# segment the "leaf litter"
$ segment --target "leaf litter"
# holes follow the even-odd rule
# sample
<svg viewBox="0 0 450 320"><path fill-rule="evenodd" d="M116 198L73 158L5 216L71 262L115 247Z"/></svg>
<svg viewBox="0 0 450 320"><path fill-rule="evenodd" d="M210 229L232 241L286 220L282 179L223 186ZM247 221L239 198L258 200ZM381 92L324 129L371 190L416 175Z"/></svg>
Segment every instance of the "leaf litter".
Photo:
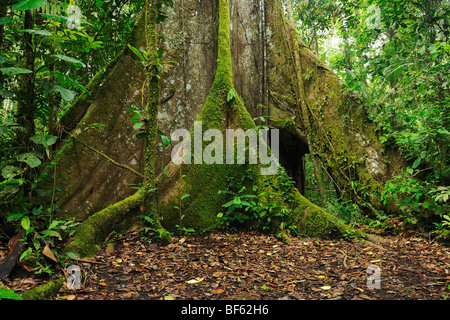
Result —
<svg viewBox="0 0 450 320"><path fill-rule="evenodd" d="M96 257L84 260L81 264L83 277L81 290L73 291L64 286L59 293L58 299L81 300L218 300L407 300L411 299L426 300L446 300L450 295L450 248L419 238L393 237L375 247L360 241L330 240L307 238L291 238L289 245L272 236L255 233L212 233L201 237L175 238L169 245L163 246L146 241L137 230L122 234L116 239L114 249L109 242L103 246ZM28 275L25 279L3 280L7 287L18 292L43 282ZM373 275L367 271L375 266L379 270L378 287L373 286Z"/></svg>
<svg viewBox="0 0 450 320"><path fill-rule="evenodd" d="M144 241L138 231L123 234L114 251L106 253L106 244L95 259L104 263L90 264L84 288L75 293L78 300L118 299L165 299L216 300L260 300L269 299L292 300L323 300L327 299L364 300L401 300L412 299L435 300L447 299L450 294L450 249L439 244L416 238L392 238L376 247L357 241L336 241L305 238L294 238L287 244L272 236L255 233L212 233L206 236L177 239L165 247ZM368 267L377 265L379 272L379 288L370 285ZM67 296L69 291L60 293Z"/></svg>

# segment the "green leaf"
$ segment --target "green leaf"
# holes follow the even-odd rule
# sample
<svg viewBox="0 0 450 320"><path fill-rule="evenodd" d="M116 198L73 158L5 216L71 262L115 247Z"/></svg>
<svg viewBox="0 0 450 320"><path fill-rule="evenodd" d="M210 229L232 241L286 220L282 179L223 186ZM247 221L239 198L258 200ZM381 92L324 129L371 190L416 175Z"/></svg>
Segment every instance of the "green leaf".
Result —
<svg viewBox="0 0 450 320"><path fill-rule="evenodd" d="M23 252L19 259L19 261L23 261L21 260L26 259L31 256L32 252L32 248L30 247L24 252Z"/></svg>
<svg viewBox="0 0 450 320"><path fill-rule="evenodd" d="M77 260L81 258L76 254L72 252L68 252L66 253L67 257L68 257L74 260Z"/></svg>
<svg viewBox="0 0 450 320"><path fill-rule="evenodd" d="M134 124L133 127L135 130L138 130L143 127L145 123L143 122L138 122Z"/></svg>
<svg viewBox="0 0 450 320"><path fill-rule="evenodd" d="M52 237L56 237L60 240L62 239L61 234L54 230L44 230L40 233L46 236Z"/></svg>
<svg viewBox="0 0 450 320"><path fill-rule="evenodd" d="M49 56L53 57L57 59L60 59L70 63L74 64L78 66L86 67L86 65L82 62L80 60L67 56L63 55L59 55L55 54Z"/></svg>
<svg viewBox="0 0 450 320"><path fill-rule="evenodd" d="M49 151L48 147L55 143L58 138L54 136L48 135L44 135L40 134L31 137L30 140L37 144L40 144L44 146L46 152L48 157L50 157L50 149Z"/></svg>
<svg viewBox="0 0 450 320"><path fill-rule="evenodd" d="M164 146L166 146L166 147L170 145L170 138L164 135L160 135L161 138L163 142Z"/></svg>
<svg viewBox="0 0 450 320"><path fill-rule="evenodd" d="M20 300L22 300L22 297L14 292L15 291L4 288L0 288L0 300L3 299Z"/></svg>
<svg viewBox="0 0 450 320"><path fill-rule="evenodd" d="M412 167L412 169L415 169L420 165L422 158L417 158L413 164Z"/></svg>
<svg viewBox="0 0 450 320"><path fill-rule="evenodd" d="M60 221L56 220L54 220L50 225L48 228L49 230L55 227L59 224L60 224Z"/></svg>
<svg viewBox="0 0 450 320"><path fill-rule="evenodd" d="M138 49L134 47L129 44L127 45L130 50L138 56L141 61L145 62L146 60L144 56L142 54Z"/></svg>
<svg viewBox="0 0 450 320"><path fill-rule="evenodd" d="M13 214L9 214L7 217L7 220L8 222L12 220L21 218L26 214L24 213L11 213Z"/></svg>
<svg viewBox="0 0 450 320"><path fill-rule="evenodd" d="M217 218L222 218L223 217L223 213L221 212L217 214Z"/></svg>
<svg viewBox="0 0 450 320"><path fill-rule="evenodd" d="M18 10L22 11L35 9L43 6L48 2L45 0L24 0L22 1L21 1L12 6L13 11L14 10Z"/></svg>
<svg viewBox="0 0 450 320"><path fill-rule="evenodd" d="M25 32L33 34L48 36L52 36L52 33L48 32L50 31L43 30L27 29L23 29L25 30L20 30L20 32Z"/></svg>
<svg viewBox="0 0 450 320"><path fill-rule="evenodd" d="M5 179L9 179L13 178L22 173L23 173L23 169L21 168L10 165L6 165L2 170L2 175Z"/></svg>
<svg viewBox="0 0 450 320"><path fill-rule="evenodd" d="M183 194L181 198L181 200L182 200L190 196L189 194Z"/></svg>
<svg viewBox="0 0 450 320"><path fill-rule="evenodd" d="M27 163L31 168L34 168L40 165L41 163L41 161L35 154L31 153L22 153L24 154L20 154L16 157L18 161Z"/></svg>
<svg viewBox="0 0 450 320"><path fill-rule="evenodd" d="M69 90L58 85L55 85L53 89L54 92L56 92L60 93L63 100L67 102L68 102L72 101L75 97L76 96L76 92Z"/></svg>
<svg viewBox="0 0 450 320"><path fill-rule="evenodd" d="M48 135L36 135L32 137L31 136L30 140L37 144L40 144L46 147L47 147L56 143L57 139L57 137L56 136Z"/></svg>
<svg viewBox="0 0 450 320"><path fill-rule="evenodd" d="M0 68L0 72L1 71L3 75L8 76L20 74L27 74L32 73L32 71L28 69L13 67L8 67L4 68Z"/></svg>
<svg viewBox="0 0 450 320"><path fill-rule="evenodd" d="M28 216L23 216L21 222L21 226L24 228L22 229L28 230L30 227L30 220Z"/></svg>
<svg viewBox="0 0 450 320"><path fill-rule="evenodd" d="M135 111L135 113L131 120L132 123L133 121L133 123L139 120L141 116L139 112Z"/></svg>
<svg viewBox="0 0 450 320"><path fill-rule="evenodd" d="M227 102L229 102L233 99L234 99L236 95L234 89L230 89L230 90L227 96Z"/></svg>

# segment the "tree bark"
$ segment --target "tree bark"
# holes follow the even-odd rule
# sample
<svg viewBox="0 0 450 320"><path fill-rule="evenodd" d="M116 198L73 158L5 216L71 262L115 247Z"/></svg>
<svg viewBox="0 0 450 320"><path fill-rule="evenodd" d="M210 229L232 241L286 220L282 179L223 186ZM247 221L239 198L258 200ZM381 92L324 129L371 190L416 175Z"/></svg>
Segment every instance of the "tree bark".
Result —
<svg viewBox="0 0 450 320"><path fill-rule="evenodd" d="M326 188L324 179L320 166L319 161L316 155L316 151L312 147L313 145L312 140L314 137L311 125L309 106L306 97L305 88L303 82L303 75L302 66L299 54L299 49L298 42L290 37L288 37L293 54L293 58L296 71L296 76L295 78L298 85L298 89L299 101L302 119L304 126L307 140L313 165L319 191L322 206L326 205L327 201L327 196L325 190ZM287 9L288 13L290 30L289 29L288 35L293 35L295 31L294 20L291 2L287 0ZM317 37L316 32L314 29L313 40L317 43Z"/></svg>
<svg viewBox="0 0 450 320"><path fill-rule="evenodd" d="M156 168L155 164L157 152L156 143L157 145L159 117L158 116L160 101L160 76L159 67L160 63L158 53L158 34L156 28L158 12L158 0L146 0L146 32L148 60L146 68L148 69L147 111L146 128L145 165L144 192L144 202L145 214L153 220L153 227L159 231L159 239L164 242L170 241L170 235L161 225L157 204L156 191Z"/></svg>
<svg viewBox="0 0 450 320"><path fill-rule="evenodd" d="M404 168L404 160L397 150L381 150L385 147L379 142L377 128L368 120L360 102L351 97L339 83L338 77L303 44L285 18L280 0L252 1L230 0L228 31L222 26L225 12L223 0L203 3L192 0L177 0L173 8L167 9L169 18L157 28L164 37L158 45L165 50L162 60L174 60L180 63L161 75L161 102L158 119L159 129L167 135L175 129L192 127L195 120L203 120L204 128L226 128L223 119L230 125L244 129L253 127L252 118L259 116L261 111L257 106L264 103L270 124L298 140L299 148L291 150L283 156L300 158L313 149L319 165L329 172L340 191L349 193L358 203L369 203L373 210L396 210L390 203L386 206L378 199L385 181ZM74 127L73 134L117 161L141 172L145 171L144 142L131 139L135 132L125 113L133 104L142 104L146 74L131 51L125 50L87 100L82 100L82 118ZM59 198L60 211L84 218L133 194L130 183L136 184L142 182L141 178L119 168L75 141L70 141L62 149L58 156L60 172L56 183L64 189ZM239 174L234 169L214 168L201 165L196 169L182 169L190 178L191 195L186 202L184 225L190 224L197 230L212 225L226 198L216 193L226 185L226 174ZM178 223L179 215L172 207L177 195L176 184L178 171L163 154L171 153L158 142L155 162L158 169L158 196L164 228ZM294 216L298 224L307 225L311 234L314 226L307 216L322 217L327 214L302 197L296 195L297 205ZM145 49L145 20L141 15L130 42L136 48ZM304 101L310 125L305 124L303 112L299 108L299 101ZM227 105L227 94L232 88L237 94L231 106ZM290 120L291 125L285 126L286 120ZM213 111L220 107L220 114ZM163 175L161 169L167 167Z"/></svg>
<svg viewBox="0 0 450 320"><path fill-rule="evenodd" d="M21 75L21 79L19 81L19 90L17 108L17 122L20 128L17 133L18 139L21 143L21 147L24 153L32 152L33 142L29 139L35 135L35 129L34 116L35 112L34 107L34 61L33 38L32 33L25 32L23 36L23 57L24 61L23 68L31 70L32 73ZM25 196L31 197L32 171L31 167L25 163L25 170L24 177L25 181L22 187ZM26 10L24 20L24 29L33 29L34 22L33 19L33 12L30 10Z"/></svg>

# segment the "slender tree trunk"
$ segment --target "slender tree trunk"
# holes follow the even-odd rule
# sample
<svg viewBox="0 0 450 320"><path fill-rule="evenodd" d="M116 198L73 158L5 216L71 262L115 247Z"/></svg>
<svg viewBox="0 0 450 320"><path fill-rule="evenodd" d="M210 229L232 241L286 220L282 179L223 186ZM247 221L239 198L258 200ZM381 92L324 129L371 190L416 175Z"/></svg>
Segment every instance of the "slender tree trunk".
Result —
<svg viewBox="0 0 450 320"><path fill-rule="evenodd" d="M6 17L7 11L7 5L8 5L6 1L0 3L0 18ZM0 27L0 47L1 49L3 45L4 31L4 25L6 24L1 24Z"/></svg>
<svg viewBox="0 0 450 320"><path fill-rule="evenodd" d="M22 146L23 152L31 152L33 147L30 139L35 133L35 129L34 116L35 112L34 107L34 61L33 38L31 33L24 33L23 45L24 57L24 63L23 67L32 71L32 73L22 75L19 84L19 90L17 110L17 121L19 125L18 139ZM24 195L31 196L31 189L32 171L30 166L26 165L24 177L25 177L25 182L23 186ZM24 29L33 29L34 22L33 19L33 13L30 9L25 11L24 25Z"/></svg>

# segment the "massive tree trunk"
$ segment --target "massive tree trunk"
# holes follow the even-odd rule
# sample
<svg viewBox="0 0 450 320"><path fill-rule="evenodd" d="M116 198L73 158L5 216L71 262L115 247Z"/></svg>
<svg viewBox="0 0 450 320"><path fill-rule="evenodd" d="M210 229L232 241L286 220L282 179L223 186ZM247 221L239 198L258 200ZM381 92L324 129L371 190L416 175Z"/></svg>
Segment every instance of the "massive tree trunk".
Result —
<svg viewBox="0 0 450 320"><path fill-rule="evenodd" d="M219 0L203 2L188 0L176 0L173 8L167 9L169 18L160 25L160 34L164 36L160 44L164 51L163 60L176 60L180 65L171 68L162 76L159 127L166 135L178 128L193 128L194 120L203 120L203 131L209 128L254 128L253 117L268 116L272 125L280 130L280 162L295 180L301 192L304 179L303 156L312 151L324 173L331 175L339 189L352 195L355 201L370 203L371 210L388 210L377 198L385 182L404 166L401 155L396 150L385 150L379 141L376 128L367 118L363 107L340 86L338 77L303 44L287 20L280 0L228 1ZM94 78L87 91L71 109L70 114L61 124L76 138L65 143L59 154L57 184L65 189L59 196L59 207L74 216L84 218L135 193L130 184L141 183L141 177L117 166L85 145L86 143L118 162L142 173L144 143L132 137L135 132L125 111L135 104L142 105L145 88L145 73L136 55L127 48L105 71ZM227 197L216 193L225 188L227 176L242 174L241 166L199 165L184 165L191 194L183 208L187 226L194 226L197 230L211 226ZM159 204L164 226L172 229L177 220L177 211L172 208L178 193L175 181L179 179L177 166L170 165L170 150L165 150L160 142L156 161L159 174L169 165L159 179ZM302 231L311 234L328 235L339 232L341 224L296 192L295 197L296 207L292 215ZM141 50L145 49L145 20L141 13L129 44ZM226 95L232 88L237 94L230 104ZM277 184L278 177L256 179L263 185L268 179ZM330 225L340 226L336 229L326 228ZM71 119L80 119L75 126Z"/></svg>

